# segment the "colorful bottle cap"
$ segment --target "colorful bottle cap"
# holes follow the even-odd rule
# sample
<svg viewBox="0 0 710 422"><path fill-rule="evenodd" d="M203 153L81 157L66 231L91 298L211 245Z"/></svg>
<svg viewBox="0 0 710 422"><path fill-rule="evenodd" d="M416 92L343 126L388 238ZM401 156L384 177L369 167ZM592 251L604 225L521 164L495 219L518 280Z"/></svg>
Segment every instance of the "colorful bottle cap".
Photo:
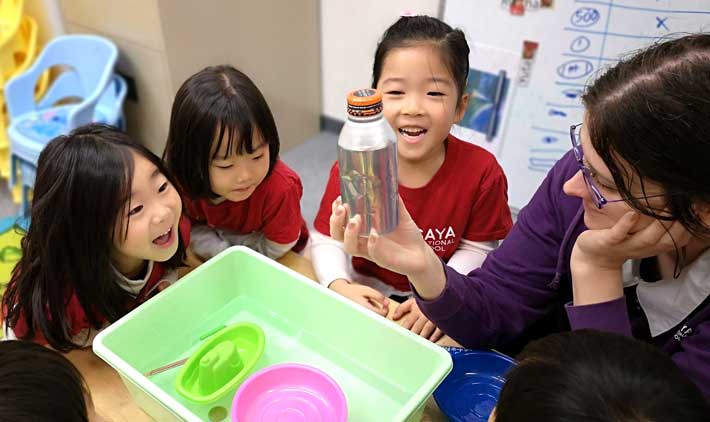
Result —
<svg viewBox="0 0 710 422"><path fill-rule="evenodd" d="M382 103L382 96L377 90L369 88L364 89L358 89L349 93L347 99L347 111L350 116L357 117L372 117L382 112L383 108Z"/></svg>

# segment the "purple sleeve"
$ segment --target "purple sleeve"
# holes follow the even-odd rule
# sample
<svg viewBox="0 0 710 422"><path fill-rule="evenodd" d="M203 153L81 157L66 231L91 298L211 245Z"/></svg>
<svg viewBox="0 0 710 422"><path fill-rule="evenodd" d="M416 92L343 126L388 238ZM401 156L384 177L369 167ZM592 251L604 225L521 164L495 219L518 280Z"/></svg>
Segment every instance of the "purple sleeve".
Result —
<svg viewBox="0 0 710 422"><path fill-rule="evenodd" d="M446 285L441 295L433 300L423 300L414 292L421 311L449 336L466 347L476 348L500 346L520 335L524 329L551 310L557 297L558 280L556 276L559 261L563 261L563 267L567 269L568 251L560 252L565 236L580 208L580 199L567 197L562 191L562 186L578 169L573 157L568 153L551 170L529 203L520 213L517 222L500 247L489 254L482 267L466 275L462 275L445 265Z"/></svg>
<svg viewBox="0 0 710 422"><path fill-rule="evenodd" d="M568 317L572 330L583 329L591 329L615 333L628 336L632 336L630 322L625 298L623 297L610 301L586 305L576 306L569 303L565 306Z"/></svg>
<svg viewBox="0 0 710 422"><path fill-rule="evenodd" d="M671 358L676 364L700 389L708 400L710 400L710 321L706 321L696 326L691 333L680 342L680 349L671 354Z"/></svg>

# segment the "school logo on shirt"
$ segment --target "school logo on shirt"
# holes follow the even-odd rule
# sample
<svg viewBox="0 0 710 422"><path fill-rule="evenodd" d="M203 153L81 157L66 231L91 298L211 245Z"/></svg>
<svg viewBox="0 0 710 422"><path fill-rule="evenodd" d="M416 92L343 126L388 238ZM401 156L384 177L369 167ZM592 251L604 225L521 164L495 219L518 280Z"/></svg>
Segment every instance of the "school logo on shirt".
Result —
<svg viewBox="0 0 710 422"><path fill-rule="evenodd" d="M455 244L456 234L451 226L440 228L430 228L426 230L420 229L424 239L435 252L443 252L450 245Z"/></svg>

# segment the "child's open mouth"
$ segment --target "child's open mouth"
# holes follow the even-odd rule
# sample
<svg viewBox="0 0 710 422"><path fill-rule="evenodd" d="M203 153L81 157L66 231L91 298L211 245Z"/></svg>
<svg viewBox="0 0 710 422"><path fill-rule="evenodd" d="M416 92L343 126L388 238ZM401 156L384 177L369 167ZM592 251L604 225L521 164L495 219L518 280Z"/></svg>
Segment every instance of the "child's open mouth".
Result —
<svg viewBox="0 0 710 422"><path fill-rule="evenodd" d="M420 141L423 137L426 134L427 130L422 128L406 127L408 128L401 128L398 130L401 135L403 140L409 143L416 143Z"/></svg>
<svg viewBox="0 0 710 422"><path fill-rule="evenodd" d="M173 233L172 226L167 232L159 236L153 240L153 244L158 245L156 246L164 247L168 246L172 243L173 237Z"/></svg>

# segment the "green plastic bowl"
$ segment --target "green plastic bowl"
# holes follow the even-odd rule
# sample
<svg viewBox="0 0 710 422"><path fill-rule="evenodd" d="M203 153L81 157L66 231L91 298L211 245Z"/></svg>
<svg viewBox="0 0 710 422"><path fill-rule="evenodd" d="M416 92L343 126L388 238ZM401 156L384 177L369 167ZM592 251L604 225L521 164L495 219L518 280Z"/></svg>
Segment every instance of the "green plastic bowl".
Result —
<svg viewBox="0 0 710 422"><path fill-rule="evenodd" d="M213 335L191 355L179 373L175 381L175 388L183 397L198 403L207 403L217 401L238 386L252 370L263 353L265 340L263 330L255 323L241 322L222 329Z"/></svg>

